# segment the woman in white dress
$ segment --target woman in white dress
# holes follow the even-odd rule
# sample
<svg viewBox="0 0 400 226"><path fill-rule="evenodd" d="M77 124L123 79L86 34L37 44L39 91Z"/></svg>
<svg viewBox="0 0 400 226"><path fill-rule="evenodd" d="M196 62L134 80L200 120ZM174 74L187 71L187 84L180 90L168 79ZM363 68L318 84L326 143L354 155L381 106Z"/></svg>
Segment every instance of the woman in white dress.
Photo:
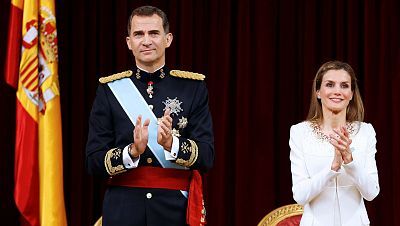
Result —
<svg viewBox="0 0 400 226"><path fill-rule="evenodd" d="M370 201L376 197L380 190L378 179L378 175L375 158L376 148L376 138L374 129L371 124L363 122L364 114L363 105L354 71L347 63L336 61L330 61L321 66L314 79L309 112L306 120L291 127L289 144L291 149L290 153L293 197L296 202L304 206L304 211L300 226L361 226L370 224L364 203L364 199Z"/></svg>

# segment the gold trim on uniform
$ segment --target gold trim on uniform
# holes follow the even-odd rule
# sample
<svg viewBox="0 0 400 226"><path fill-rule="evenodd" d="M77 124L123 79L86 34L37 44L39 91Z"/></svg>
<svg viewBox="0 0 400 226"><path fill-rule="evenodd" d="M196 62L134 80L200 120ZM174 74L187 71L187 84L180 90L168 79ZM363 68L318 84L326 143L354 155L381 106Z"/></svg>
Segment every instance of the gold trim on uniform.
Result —
<svg viewBox="0 0 400 226"><path fill-rule="evenodd" d="M191 144L191 155L189 161L189 166L192 166L196 161L198 157L198 148L197 144L193 141L189 139L188 139Z"/></svg>
<svg viewBox="0 0 400 226"><path fill-rule="evenodd" d="M204 203L204 198L202 201L202 206L203 208L201 212L201 220L200 218L201 225L205 225L206 221L206 211Z"/></svg>
<svg viewBox="0 0 400 226"><path fill-rule="evenodd" d="M177 158L175 163L179 165L187 167L187 162L189 162L180 158Z"/></svg>
<svg viewBox="0 0 400 226"><path fill-rule="evenodd" d="M205 78L206 77L202 74L192 72L177 70L171 70L170 73L172 76L177 77L190 79L197 80L204 80Z"/></svg>
<svg viewBox="0 0 400 226"><path fill-rule="evenodd" d="M190 143L190 148L185 141L181 147L183 152L186 153L187 151L191 153L188 161L181 158L179 158L176 160L176 164L188 167L192 166L196 161L198 157L198 148L197 144L193 141L189 139L188 140Z"/></svg>
<svg viewBox="0 0 400 226"><path fill-rule="evenodd" d="M109 76L103 77L102 76L99 80L99 82L104 84L105 83L111 82L117 80L124 78L129 77L131 76L133 72L131 70L127 70L129 71L126 71L114 74Z"/></svg>
<svg viewBox="0 0 400 226"><path fill-rule="evenodd" d="M122 173L126 171L123 165L122 164L114 166L113 167L112 160L113 159L118 159L121 155L122 152L121 149L115 148L113 148L106 153L104 161L105 167L107 171L108 174L112 176L117 174Z"/></svg>

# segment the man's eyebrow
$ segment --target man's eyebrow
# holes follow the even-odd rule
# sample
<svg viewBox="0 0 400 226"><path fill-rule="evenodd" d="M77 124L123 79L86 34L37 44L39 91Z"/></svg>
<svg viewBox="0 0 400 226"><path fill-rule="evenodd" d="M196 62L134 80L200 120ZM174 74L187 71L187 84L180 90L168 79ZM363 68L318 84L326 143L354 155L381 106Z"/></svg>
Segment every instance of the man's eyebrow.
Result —
<svg viewBox="0 0 400 226"><path fill-rule="evenodd" d="M160 33L160 30L150 30L149 33Z"/></svg>
<svg viewBox="0 0 400 226"><path fill-rule="evenodd" d="M159 30L149 30L148 33L155 34L161 33L161 31ZM136 30L138 31L134 31L131 33L136 34L142 34L146 33L142 30Z"/></svg>
<svg viewBox="0 0 400 226"><path fill-rule="evenodd" d="M141 34L145 33L141 30L137 30L139 31L133 31L133 34Z"/></svg>

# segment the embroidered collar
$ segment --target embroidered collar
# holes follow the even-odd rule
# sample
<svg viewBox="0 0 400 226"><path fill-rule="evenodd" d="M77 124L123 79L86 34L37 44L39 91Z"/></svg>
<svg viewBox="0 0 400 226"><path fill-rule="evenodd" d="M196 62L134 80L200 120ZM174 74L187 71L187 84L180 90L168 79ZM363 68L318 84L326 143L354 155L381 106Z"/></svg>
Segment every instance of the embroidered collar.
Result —
<svg viewBox="0 0 400 226"><path fill-rule="evenodd" d="M318 139L322 141L329 141L331 138L323 132L320 126L317 122L313 121L310 121L309 124L312 129L312 132L317 138ZM350 136L354 136L358 131L360 126L359 124L361 123L355 121L353 122L346 122L346 128L350 135Z"/></svg>
<svg viewBox="0 0 400 226"><path fill-rule="evenodd" d="M146 71L137 67L134 68L133 71L135 78L147 84L150 80L151 81L154 83L158 83L156 82L160 81L165 78L165 77L169 72L167 71L169 71L166 66L164 66L152 73Z"/></svg>

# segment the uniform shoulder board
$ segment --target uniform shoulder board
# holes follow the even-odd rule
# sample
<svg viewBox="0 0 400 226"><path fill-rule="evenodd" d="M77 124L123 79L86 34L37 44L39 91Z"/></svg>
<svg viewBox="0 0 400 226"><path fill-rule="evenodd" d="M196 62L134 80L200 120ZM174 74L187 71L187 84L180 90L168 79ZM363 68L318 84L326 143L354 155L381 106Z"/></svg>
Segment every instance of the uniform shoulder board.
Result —
<svg viewBox="0 0 400 226"><path fill-rule="evenodd" d="M114 81L120 79L124 78L129 77L132 75L132 71L131 70L127 70L129 71L126 71L114 74L109 76L103 77L102 76L99 80L100 83L106 83Z"/></svg>
<svg viewBox="0 0 400 226"><path fill-rule="evenodd" d="M204 80L205 78L206 77L202 74L192 72L176 70L171 70L170 73L172 76L177 77L190 79L197 80Z"/></svg>

